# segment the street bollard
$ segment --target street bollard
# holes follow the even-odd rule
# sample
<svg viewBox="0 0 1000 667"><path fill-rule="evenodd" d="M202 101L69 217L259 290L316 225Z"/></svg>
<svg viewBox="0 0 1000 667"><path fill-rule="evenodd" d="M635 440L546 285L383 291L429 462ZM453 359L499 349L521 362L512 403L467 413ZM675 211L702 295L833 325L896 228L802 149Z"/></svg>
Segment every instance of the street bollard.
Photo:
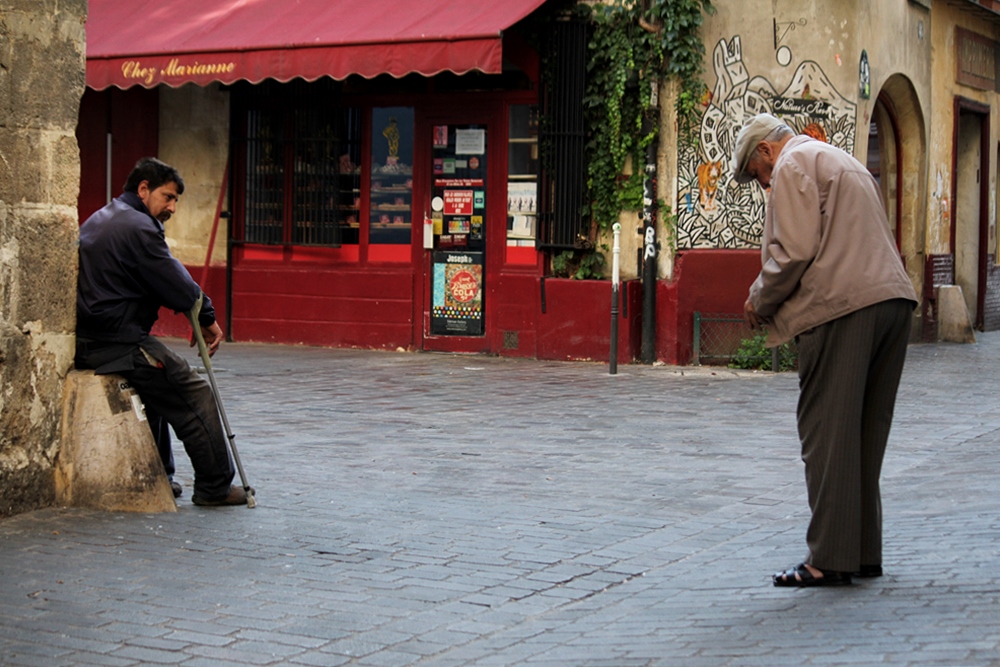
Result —
<svg viewBox="0 0 1000 667"><path fill-rule="evenodd" d="M609 374L613 375L617 373L618 339L618 328L620 277L620 235L621 227L620 223L614 223L613 228L614 237L613 246L612 284L611 319L611 329Z"/></svg>

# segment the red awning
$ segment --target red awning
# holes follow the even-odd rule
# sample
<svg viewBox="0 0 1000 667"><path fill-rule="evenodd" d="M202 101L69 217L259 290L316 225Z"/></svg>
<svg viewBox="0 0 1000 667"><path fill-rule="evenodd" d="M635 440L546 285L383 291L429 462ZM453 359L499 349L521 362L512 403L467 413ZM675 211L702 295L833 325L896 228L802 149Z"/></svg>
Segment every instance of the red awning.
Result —
<svg viewBox="0 0 1000 667"><path fill-rule="evenodd" d="M543 4L545 0L133 0L89 0L86 82L90 88L199 84L245 80L255 83L267 78L286 81L299 77L310 81L325 76L342 79L354 73L369 78L382 74L400 77L413 72L428 76L447 71L460 74L475 70L499 74L502 63L501 35L505 30Z"/></svg>

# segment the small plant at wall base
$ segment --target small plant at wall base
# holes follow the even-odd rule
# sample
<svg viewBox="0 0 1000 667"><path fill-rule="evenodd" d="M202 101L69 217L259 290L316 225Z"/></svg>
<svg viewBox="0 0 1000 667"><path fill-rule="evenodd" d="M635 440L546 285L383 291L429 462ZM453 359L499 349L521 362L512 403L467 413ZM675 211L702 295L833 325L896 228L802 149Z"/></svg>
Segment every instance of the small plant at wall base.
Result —
<svg viewBox="0 0 1000 667"><path fill-rule="evenodd" d="M766 334L757 334L748 338L741 340L739 348L732 356L729 363L729 368L772 371L773 357L772 349L766 347ZM778 371L788 371L797 367L797 353L791 345L787 342L779 346L779 366Z"/></svg>
<svg viewBox="0 0 1000 667"><path fill-rule="evenodd" d="M574 250L567 250L552 257L552 269L554 277L562 277L581 280L588 279L599 279L603 277L603 270L606 262L604 254L595 251L593 246ZM608 252L607 246L600 246L603 251Z"/></svg>
<svg viewBox="0 0 1000 667"><path fill-rule="evenodd" d="M641 210L643 202L643 170L645 149L656 139L659 123L653 104L653 86L662 78L674 78L680 83L676 109L681 132L690 136L697 116L697 106L705 87L702 79L704 48L699 33L704 13L714 13L710 0L614 0L580 10L590 12L593 29L588 49L587 81L584 106L587 135L588 188L590 197L590 213L599 230L608 231L623 210ZM631 162L631 174L624 175L627 162Z"/></svg>

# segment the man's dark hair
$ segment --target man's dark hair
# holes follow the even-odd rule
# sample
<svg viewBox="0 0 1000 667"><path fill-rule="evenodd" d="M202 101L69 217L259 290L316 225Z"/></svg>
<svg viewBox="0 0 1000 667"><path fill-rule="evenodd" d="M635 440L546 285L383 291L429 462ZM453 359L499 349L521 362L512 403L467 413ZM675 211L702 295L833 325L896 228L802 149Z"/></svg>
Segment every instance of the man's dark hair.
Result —
<svg viewBox="0 0 1000 667"><path fill-rule="evenodd" d="M173 167L155 158L145 156L138 161L126 180L124 191L137 193L139 185L142 181L147 181L151 191L171 182L176 183L178 195L183 194L184 190L184 182L177 170Z"/></svg>

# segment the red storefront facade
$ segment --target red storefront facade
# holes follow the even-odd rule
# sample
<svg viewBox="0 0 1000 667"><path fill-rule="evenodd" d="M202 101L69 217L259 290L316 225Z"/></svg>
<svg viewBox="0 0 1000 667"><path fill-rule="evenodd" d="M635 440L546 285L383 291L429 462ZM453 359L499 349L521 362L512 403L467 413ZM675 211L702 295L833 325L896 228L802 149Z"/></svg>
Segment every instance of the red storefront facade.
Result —
<svg viewBox="0 0 1000 667"><path fill-rule="evenodd" d="M546 253L539 247L538 194L539 56L525 38L527 21L546 10L544 0L486 3L442 2L415 4L384 0L363 4L319 0L278 15L236 1L209 3L185 0L134 3L123 11L108 0L95 0L88 22L88 82L79 131L83 169L80 221L113 196L137 157L158 153L158 96L181 86L221 86L229 101L229 149L205 264L184 262L216 303L231 340L374 348L498 354L551 359L608 359L611 289L609 281L574 281L546 278ZM641 317L638 284L625 283L619 326L619 362L636 358ZM164 312L157 333L184 335L186 321ZM150 37L147 26L162 14L167 29ZM226 262L211 261L213 245L226 246Z"/></svg>

